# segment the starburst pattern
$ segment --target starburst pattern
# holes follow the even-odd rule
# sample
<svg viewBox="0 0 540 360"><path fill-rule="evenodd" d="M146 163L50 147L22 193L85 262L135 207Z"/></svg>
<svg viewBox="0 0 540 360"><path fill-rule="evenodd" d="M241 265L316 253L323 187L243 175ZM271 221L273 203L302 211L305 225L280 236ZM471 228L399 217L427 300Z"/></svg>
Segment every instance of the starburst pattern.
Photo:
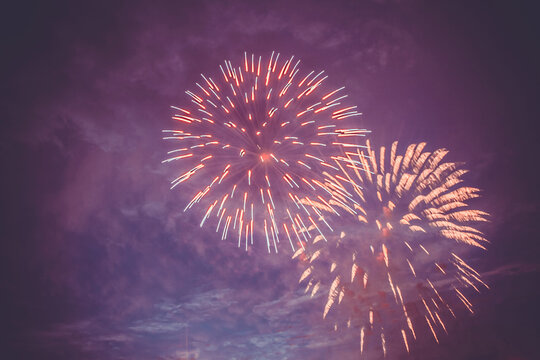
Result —
<svg viewBox="0 0 540 360"><path fill-rule="evenodd" d="M176 129L164 131L166 139L180 144L168 153L169 157L163 162L180 164L177 177L171 183L171 189L187 182L197 185L195 191L186 185L182 191L193 191L193 195L183 211L199 206L202 210L200 227L211 221L223 240L231 237L247 250L259 234L265 238L268 252L278 250L278 244L284 240L295 250L294 244L307 235L299 231L312 225L316 234L324 236L323 228L332 229L318 208L308 202L323 199L323 168L331 172L340 170L328 162L331 156L343 154L344 150L363 147L356 140L366 134L368 130L345 125L359 115L355 106L346 104L347 98L343 87L326 90L323 85L327 78L323 71L301 75L298 61L293 57L280 61L280 54L272 53L268 62L246 53L240 66L235 66L229 61L225 61L218 80L203 75L195 90L186 92L190 99L186 107L171 107L176 111L172 119L178 124Z"/></svg>
<svg viewBox="0 0 540 360"><path fill-rule="evenodd" d="M339 175L326 174L325 187L331 195L330 201L316 203L320 211L337 213L342 231L338 239L327 240L318 237L297 250L293 256L301 259L305 267L299 281L307 284L306 289L313 297L322 287L328 290L322 318L327 318L333 313L336 319L345 320L346 326L360 328L360 348L363 353L367 341L378 343L386 355L388 338L400 339L409 352L411 339L416 339L419 327L428 331L438 343L441 330L446 332L445 318L455 316L454 305L461 304L472 313L474 308L465 293L470 289L477 291L487 286L480 278L480 274L462 259L460 252L471 246L484 249L487 241L482 233L474 225L486 221L487 213L469 208L468 202L479 196L479 189L463 185L463 177L467 172L458 163L442 161L449 151L440 148L432 152L424 151L426 143L410 144L403 155L397 154L398 142L393 142L388 155L385 146L376 151L372 150L368 141L366 150L346 153L344 157L335 157L335 164L341 171Z"/></svg>

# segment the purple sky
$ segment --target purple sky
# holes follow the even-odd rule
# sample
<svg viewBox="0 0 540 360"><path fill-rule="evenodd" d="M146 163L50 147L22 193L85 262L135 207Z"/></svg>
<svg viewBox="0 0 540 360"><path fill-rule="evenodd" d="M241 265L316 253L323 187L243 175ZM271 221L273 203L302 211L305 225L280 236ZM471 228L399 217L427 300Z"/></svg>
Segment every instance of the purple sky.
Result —
<svg viewBox="0 0 540 360"><path fill-rule="evenodd" d="M492 213L492 222L483 228L492 243L486 253L473 252L469 258L493 289L473 297L477 315L461 314L438 345L425 333L406 358L401 345L392 345L391 359L539 359L538 260L538 231L537 140L539 66L538 23L532 6L501 2L451 1L257 1L95 2L81 4L60 1L18 4L4 9L2 63L0 153L2 157L2 282L0 354L10 359L168 359L333 359L358 359L358 338L354 333L337 336L321 318L322 298L308 299L297 284L301 268L285 254L275 256L239 251L231 244L221 243L210 229L199 229L196 214L184 214L181 193L169 191L170 168L160 163L169 147L161 138L161 129L171 127L169 106L187 101L184 91L192 88L200 73L216 74L221 60L239 61L244 51L268 56L273 50L302 59L303 68L325 69L329 76L329 85L346 86L351 99L364 114L360 123L373 131L372 141L377 145L426 141L431 148L449 148L449 160L467 162L467 182L485 190L474 206Z"/></svg>

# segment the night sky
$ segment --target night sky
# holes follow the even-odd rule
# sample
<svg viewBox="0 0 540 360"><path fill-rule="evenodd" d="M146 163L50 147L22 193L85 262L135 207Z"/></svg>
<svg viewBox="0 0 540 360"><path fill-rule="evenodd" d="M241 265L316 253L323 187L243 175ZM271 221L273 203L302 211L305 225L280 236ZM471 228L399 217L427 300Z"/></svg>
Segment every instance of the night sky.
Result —
<svg viewBox="0 0 540 360"><path fill-rule="evenodd" d="M538 13L531 2L433 1L287 1L23 2L3 6L0 152L2 160L1 279L0 356L4 359L167 359L359 359L357 334L335 332L321 318L323 297L309 299L297 283L301 269L286 252L275 255L238 250L233 243L221 242L211 228L199 228L200 215L182 212L187 198L179 191L170 191L171 168L161 163L170 147L161 138L161 129L171 128L170 107L189 101L183 91L193 88L201 73L217 76L222 60L241 61L244 51L268 57L273 50L302 59L303 68L325 69L333 86L346 86L350 99L364 115L358 122L373 131L371 140L376 146L426 141L431 149L448 148L448 160L467 163L466 182L483 190L474 207L491 213L490 222L481 227L490 241L487 251L471 251L468 258L492 289L470 297L475 307L474 317L462 311L438 345L425 333L407 355L401 344L390 344L389 359L493 359L520 360L540 358L538 197L538 139L540 64ZM370 352L366 358L381 359L381 352Z"/></svg>

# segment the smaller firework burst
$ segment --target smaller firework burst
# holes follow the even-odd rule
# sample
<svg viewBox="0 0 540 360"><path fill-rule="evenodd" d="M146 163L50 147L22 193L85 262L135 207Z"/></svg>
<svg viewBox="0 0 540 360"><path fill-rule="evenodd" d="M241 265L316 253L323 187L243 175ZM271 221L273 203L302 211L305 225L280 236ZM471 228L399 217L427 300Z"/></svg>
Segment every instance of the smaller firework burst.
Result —
<svg viewBox="0 0 540 360"><path fill-rule="evenodd" d="M329 289L322 318L334 317L336 329L342 323L360 330L360 346L362 353L367 343L377 342L385 355L389 342L399 338L409 352L411 341L423 330L429 332L438 343L441 331L446 332L446 318L455 317L454 304L460 304L472 313L474 308L466 295L470 288L476 291L488 286L480 279L480 274L460 256L462 251L474 247L485 249L484 244L488 241L474 225L486 221L487 213L469 208L468 201L479 196L477 188L462 185L465 170L456 163L442 161L448 151L441 148L433 152L424 151L425 143L409 145L403 155L397 153L398 142L394 142L388 155L384 146L376 152L368 145L367 151L348 152L345 156L335 157L335 165L342 170L338 175L326 174L325 186L331 197L328 201L315 204L323 211L339 214L341 237L325 241L320 236L292 255L301 259L304 269L299 283L307 283L306 290L313 296L321 289Z"/></svg>

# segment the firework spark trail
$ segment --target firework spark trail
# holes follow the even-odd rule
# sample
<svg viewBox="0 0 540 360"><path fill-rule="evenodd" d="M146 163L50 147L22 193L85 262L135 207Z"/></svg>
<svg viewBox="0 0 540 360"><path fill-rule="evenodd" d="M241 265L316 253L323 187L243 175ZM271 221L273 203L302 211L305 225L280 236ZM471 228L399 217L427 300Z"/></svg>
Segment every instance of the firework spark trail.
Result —
<svg viewBox="0 0 540 360"><path fill-rule="evenodd" d="M335 158L334 165L340 168L341 173L337 175L327 173L324 185L331 193L329 200L313 203L320 211L331 212L335 209L350 215L351 225L347 229L345 216L341 216L340 224L344 230L336 241L321 242L315 239L296 251L292 258L298 257L306 267L299 282L307 282L306 291L312 290L312 296L320 289L329 288L323 312L323 319L332 314L337 318L341 315L347 317L347 326L360 328L360 346L363 353L370 334L380 333L379 345L385 355L389 336L400 340L409 353L412 340L416 340L419 326L429 333L439 343L439 333L447 331L444 319L454 315L453 304L461 304L472 313L472 304L463 291L467 287L479 292L482 287L488 288L475 270L456 254L463 244L485 249L486 238L474 225L486 221L487 213L469 208L467 202L479 196L478 189L462 185L462 177L466 172L456 163L442 161L448 151L441 149L431 152L424 151L425 143L411 144L402 156L397 153L397 142L393 143L389 154L383 146L376 153L367 141L367 150L357 150ZM396 334L389 334L391 328Z"/></svg>
<svg viewBox="0 0 540 360"><path fill-rule="evenodd" d="M273 52L268 61L246 53L240 66L235 66L228 60L221 66L218 80L203 75L192 91L186 91L190 101L186 107L171 107L176 111L172 118L178 123L176 129L163 131L165 139L179 143L176 148L168 152L169 157L162 162L180 164L179 174L171 183L171 190L189 180L200 187L184 209L186 211L197 206L202 209L201 227L211 221L222 240L232 237L239 247L253 245L254 237L264 237L268 252L278 252L278 243L286 241L295 252L295 244L332 229L313 202L324 191L322 171L335 172L339 169L327 161L333 156L344 155L344 149L363 147L357 143L369 131L346 125L360 115L355 106L348 105L344 87L328 90L322 85L327 78L323 71L300 75L299 60L292 58L280 60L280 54ZM311 225L315 231L300 231ZM305 205L300 199L308 201Z"/></svg>

